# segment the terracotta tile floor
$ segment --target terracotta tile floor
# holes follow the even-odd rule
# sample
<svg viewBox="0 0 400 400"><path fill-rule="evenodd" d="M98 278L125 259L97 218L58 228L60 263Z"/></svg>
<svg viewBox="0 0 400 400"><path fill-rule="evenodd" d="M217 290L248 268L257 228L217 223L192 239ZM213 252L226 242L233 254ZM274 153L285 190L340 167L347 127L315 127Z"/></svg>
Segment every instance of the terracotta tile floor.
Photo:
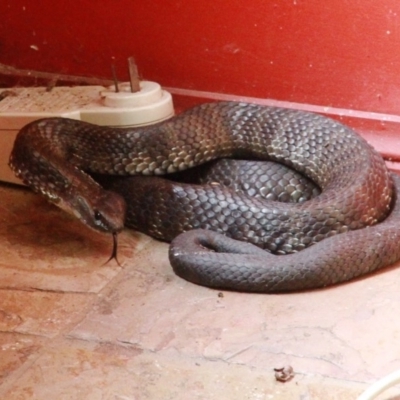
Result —
<svg viewBox="0 0 400 400"><path fill-rule="evenodd" d="M0 399L101 399L126 400L163 399L252 399L354 399L373 381L400 367L400 268L394 267L355 282L323 290L285 295L262 295L221 292L193 285L175 276L168 263L166 245L127 229L120 236L119 267L114 261L104 265L111 251L111 238L94 233L26 189L3 185L0 189L1 202L0 249L0 347ZM294 379L285 383L275 381L273 369L290 364L295 372ZM391 392L392 400L400 393L395 389Z"/></svg>

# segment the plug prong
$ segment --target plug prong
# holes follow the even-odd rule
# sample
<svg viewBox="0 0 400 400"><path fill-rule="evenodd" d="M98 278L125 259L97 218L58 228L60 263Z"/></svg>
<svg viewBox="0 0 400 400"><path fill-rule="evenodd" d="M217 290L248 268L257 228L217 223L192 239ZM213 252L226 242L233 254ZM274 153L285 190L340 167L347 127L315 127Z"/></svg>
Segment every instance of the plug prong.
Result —
<svg viewBox="0 0 400 400"><path fill-rule="evenodd" d="M129 57L128 60L129 73L130 79L130 83L131 91L132 93L139 92L140 90L139 78L138 69L133 57Z"/></svg>
<svg viewBox="0 0 400 400"><path fill-rule="evenodd" d="M119 91L118 80L117 78L115 66L113 63L111 66L113 82L114 82L115 90L118 94Z"/></svg>

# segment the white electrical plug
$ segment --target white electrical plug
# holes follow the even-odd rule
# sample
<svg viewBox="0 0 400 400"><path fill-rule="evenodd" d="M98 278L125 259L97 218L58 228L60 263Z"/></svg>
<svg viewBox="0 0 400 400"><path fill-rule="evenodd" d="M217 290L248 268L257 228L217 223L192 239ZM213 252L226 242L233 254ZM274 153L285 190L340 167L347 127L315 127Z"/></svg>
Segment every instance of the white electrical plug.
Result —
<svg viewBox="0 0 400 400"><path fill-rule="evenodd" d="M115 91L114 86L101 92L102 100L105 106L98 110L86 110L85 114L86 122L93 118L93 122L101 125L118 126L138 126L152 124L169 118L174 114L171 94L161 89L160 85L154 82L146 81L140 82L140 91L136 92L130 92L130 83L123 83L119 85L119 92ZM114 112L118 108L118 113Z"/></svg>
<svg viewBox="0 0 400 400"><path fill-rule="evenodd" d="M54 87L50 92L45 87L29 88L0 89L0 180L15 183L22 183L14 175L8 166L9 157L18 131L25 125L37 119L49 117L65 117L84 121L100 125L127 127L141 126L156 123L172 117L174 113L172 98L171 94L162 89L158 83L147 81L140 81L140 91L131 93L129 83L118 84L119 92L113 87L107 88L99 86Z"/></svg>

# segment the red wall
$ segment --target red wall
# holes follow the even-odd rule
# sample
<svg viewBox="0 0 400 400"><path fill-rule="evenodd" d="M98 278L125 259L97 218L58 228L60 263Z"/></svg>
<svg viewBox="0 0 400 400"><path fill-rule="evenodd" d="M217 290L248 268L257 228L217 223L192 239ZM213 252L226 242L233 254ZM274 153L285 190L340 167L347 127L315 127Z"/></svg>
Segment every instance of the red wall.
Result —
<svg viewBox="0 0 400 400"><path fill-rule="evenodd" d="M134 55L143 78L160 82L163 86L184 89L195 97L176 96L176 104L181 108L196 101L196 90L296 102L306 109L312 104L322 106L315 111L324 112L326 106L345 109L345 113L357 118L342 118L342 110L329 110L329 114L355 127L387 157L400 161L400 35L400 2L396 0L212 0L155 0L149 1L127 0L80 0L75 2L62 0L1 0L0 5L0 62L17 67L60 73L111 78L111 63L115 62L120 80L127 80L127 57ZM0 84L10 84L9 78L0 75ZM356 113L361 110L386 114Z"/></svg>
<svg viewBox="0 0 400 400"><path fill-rule="evenodd" d="M75 2L62 0L1 0L0 5L0 62L22 68L105 77L110 77L110 63L115 58L120 78L127 79L125 58L134 54L143 76L169 86L258 97L288 100L299 102L389 113L400 113L400 2L396 0L332 0L328 2L319 0L155 0L149 1L127 0L80 0Z"/></svg>

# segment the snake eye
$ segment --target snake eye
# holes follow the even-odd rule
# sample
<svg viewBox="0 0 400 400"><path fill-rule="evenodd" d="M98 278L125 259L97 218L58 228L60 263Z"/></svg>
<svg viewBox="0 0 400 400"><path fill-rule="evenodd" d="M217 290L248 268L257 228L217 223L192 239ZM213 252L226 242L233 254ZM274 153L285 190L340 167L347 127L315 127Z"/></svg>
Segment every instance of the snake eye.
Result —
<svg viewBox="0 0 400 400"><path fill-rule="evenodd" d="M102 223L102 215L99 211L95 210L94 213L94 215L95 223L99 225L100 224Z"/></svg>

